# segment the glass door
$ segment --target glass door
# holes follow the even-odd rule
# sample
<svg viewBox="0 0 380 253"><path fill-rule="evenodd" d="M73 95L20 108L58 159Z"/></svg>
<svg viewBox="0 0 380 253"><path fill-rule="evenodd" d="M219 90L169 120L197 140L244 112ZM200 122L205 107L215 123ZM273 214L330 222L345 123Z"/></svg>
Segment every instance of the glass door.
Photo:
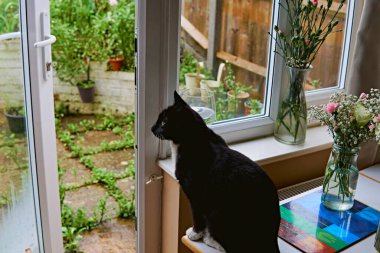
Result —
<svg viewBox="0 0 380 253"><path fill-rule="evenodd" d="M61 237L58 181L55 146L54 121L51 58L50 45L55 39L49 33L49 1L44 1L14 0L0 0L0 7L0 174L0 252L14 253L21 252L29 253L44 252L62 252L62 241Z"/></svg>

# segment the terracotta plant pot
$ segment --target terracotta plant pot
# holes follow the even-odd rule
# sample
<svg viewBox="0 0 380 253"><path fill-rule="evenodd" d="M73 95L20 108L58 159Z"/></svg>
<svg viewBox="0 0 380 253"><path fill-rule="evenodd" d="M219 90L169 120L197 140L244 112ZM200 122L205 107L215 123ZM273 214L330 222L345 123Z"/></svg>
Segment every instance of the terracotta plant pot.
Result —
<svg viewBox="0 0 380 253"><path fill-rule="evenodd" d="M123 63L125 58L122 56L116 56L118 57L110 58L109 58L108 62L110 66L112 71L120 71L122 66L123 66Z"/></svg>
<svg viewBox="0 0 380 253"><path fill-rule="evenodd" d="M13 133L25 133L25 116L21 115L15 115L9 114L6 112L5 111L5 116L6 116L10 131Z"/></svg>
<svg viewBox="0 0 380 253"><path fill-rule="evenodd" d="M245 110L244 103L249 97L249 93L245 92L238 93L236 96L236 102L234 92L235 91L231 90L227 93L228 95L228 111L232 113L235 113L236 116L243 116Z"/></svg>
<svg viewBox="0 0 380 253"><path fill-rule="evenodd" d="M84 103L92 103L94 100L94 87L84 88L78 86L79 93L82 101Z"/></svg>

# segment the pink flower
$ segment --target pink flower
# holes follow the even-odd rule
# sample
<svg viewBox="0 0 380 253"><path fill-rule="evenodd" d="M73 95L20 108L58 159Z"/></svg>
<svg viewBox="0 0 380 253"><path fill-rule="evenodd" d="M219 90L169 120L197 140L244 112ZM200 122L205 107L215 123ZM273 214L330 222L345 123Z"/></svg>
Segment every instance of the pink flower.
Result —
<svg viewBox="0 0 380 253"><path fill-rule="evenodd" d="M367 99L368 98L368 94L364 93L361 93L360 97L358 98L361 99Z"/></svg>
<svg viewBox="0 0 380 253"><path fill-rule="evenodd" d="M311 3L315 6L319 5L318 4L318 0L311 0Z"/></svg>
<svg viewBox="0 0 380 253"><path fill-rule="evenodd" d="M380 121L380 114L376 116L375 116L373 120L375 123L379 123Z"/></svg>
<svg viewBox="0 0 380 253"><path fill-rule="evenodd" d="M375 124L370 124L372 125L369 125L370 132L372 132L374 128L375 129L376 128Z"/></svg>
<svg viewBox="0 0 380 253"><path fill-rule="evenodd" d="M339 105L338 103L333 102L329 102L326 107L326 111L329 113L334 113Z"/></svg>
<svg viewBox="0 0 380 253"><path fill-rule="evenodd" d="M112 6L118 5L117 4L117 0L109 0L109 4Z"/></svg>

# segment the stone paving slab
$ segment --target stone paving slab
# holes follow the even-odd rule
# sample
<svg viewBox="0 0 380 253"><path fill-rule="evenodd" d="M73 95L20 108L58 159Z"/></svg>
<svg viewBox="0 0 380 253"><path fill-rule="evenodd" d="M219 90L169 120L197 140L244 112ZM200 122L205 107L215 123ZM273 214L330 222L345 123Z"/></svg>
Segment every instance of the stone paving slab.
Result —
<svg viewBox="0 0 380 253"><path fill-rule="evenodd" d="M132 178L125 178L123 179L117 180L116 185L119 189L123 191L128 198L134 191L135 189L135 180Z"/></svg>
<svg viewBox="0 0 380 253"><path fill-rule="evenodd" d="M95 155L92 156L92 160L95 166L102 168L108 171L112 172L116 175L120 175L124 172L128 165L129 160L133 159L134 150L132 149L125 149L127 150L112 151L114 152L99 153Z"/></svg>
<svg viewBox="0 0 380 253"><path fill-rule="evenodd" d="M119 219L113 219L105 222L101 225L91 231L84 233L81 241L79 247L80 250L86 253L136 253L136 240L135 221L131 220Z"/></svg>
<svg viewBox="0 0 380 253"><path fill-rule="evenodd" d="M92 181L91 176L91 172L87 167L80 163L78 159L74 159L72 158L70 159L65 159L61 161L61 168L62 168L64 172L62 176L61 180L64 185L69 187L72 186L81 186Z"/></svg>
<svg viewBox="0 0 380 253"><path fill-rule="evenodd" d="M66 147L57 139L56 138L56 142L57 156L58 160L63 160L61 159L69 158L71 155L70 151L68 151Z"/></svg>
<svg viewBox="0 0 380 253"><path fill-rule="evenodd" d="M108 143L112 141L119 140L121 140L121 136L118 135L109 130L105 130L107 131L90 131L83 133L79 134L76 138L76 141L78 145L84 148L95 148L99 147L102 142L102 141L106 141Z"/></svg>
<svg viewBox="0 0 380 253"><path fill-rule="evenodd" d="M99 199L103 198L107 192L105 188L99 184L94 184L92 185L86 186L73 190L67 191L65 197L65 203L71 207L75 209L79 208L83 208L87 210L87 215L91 216L98 203ZM118 207L117 203L113 197L109 196L107 200L107 208L105 218L110 218L118 216Z"/></svg>

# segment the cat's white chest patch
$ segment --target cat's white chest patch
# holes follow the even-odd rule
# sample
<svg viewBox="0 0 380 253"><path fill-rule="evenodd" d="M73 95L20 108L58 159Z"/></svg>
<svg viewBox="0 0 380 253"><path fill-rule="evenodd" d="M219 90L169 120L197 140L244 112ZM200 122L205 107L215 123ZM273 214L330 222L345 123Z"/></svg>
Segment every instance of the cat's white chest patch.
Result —
<svg viewBox="0 0 380 253"><path fill-rule="evenodd" d="M172 160L175 165L177 158L178 145L174 143L172 142L174 141L170 141L171 153Z"/></svg>

